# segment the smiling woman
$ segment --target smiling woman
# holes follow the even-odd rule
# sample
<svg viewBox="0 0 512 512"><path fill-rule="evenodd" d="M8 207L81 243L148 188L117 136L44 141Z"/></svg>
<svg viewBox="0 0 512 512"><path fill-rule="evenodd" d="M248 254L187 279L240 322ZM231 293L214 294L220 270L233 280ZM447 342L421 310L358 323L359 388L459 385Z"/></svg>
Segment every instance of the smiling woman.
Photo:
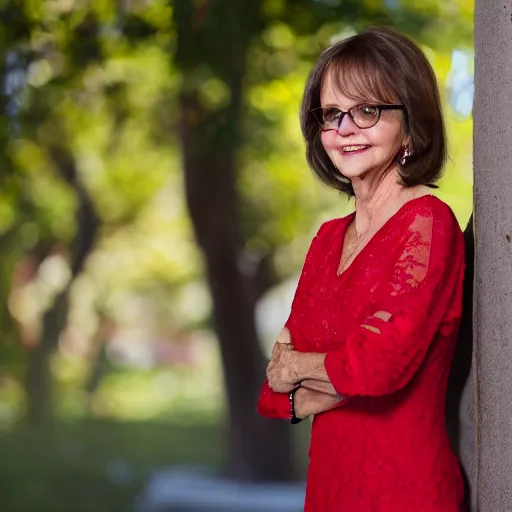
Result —
<svg viewBox="0 0 512 512"><path fill-rule="evenodd" d="M322 224L307 254L289 318L274 348L257 408L266 417L287 419L294 423L313 415L305 511L310 512L352 510L363 512L462 512L463 488L457 460L451 450L445 428L444 409L447 381L460 323L464 266L463 236L451 208L432 195L432 187L441 174L446 155L444 128L436 80L430 64L417 46L403 36L387 28L372 28L330 47L318 58L306 85L300 117L310 166L326 184L355 197L355 213Z"/></svg>
<svg viewBox="0 0 512 512"><path fill-rule="evenodd" d="M306 141L308 162L319 177L329 185L353 195L354 191L351 182L340 178L340 168L324 146L324 142L335 141L337 132L351 130L347 117L356 125L363 139L371 133L364 131L376 126L376 132L384 132L390 124L402 128L403 136L393 156L398 158L401 164L398 170L402 182L408 186L432 184L439 179L446 157L445 133L438 89L434 72L425 56L418 47L400 35L386 29L368 29L363 36L349 38L327 49L319 58L310 74L305 90L301 111L301 125ZM350 108L349 116L339 115L340 110ZM372 122L360 122L363 117L370 117ZM361 143L353 136L348 142ZM318 123L323 130L318 131Z"/></svg>

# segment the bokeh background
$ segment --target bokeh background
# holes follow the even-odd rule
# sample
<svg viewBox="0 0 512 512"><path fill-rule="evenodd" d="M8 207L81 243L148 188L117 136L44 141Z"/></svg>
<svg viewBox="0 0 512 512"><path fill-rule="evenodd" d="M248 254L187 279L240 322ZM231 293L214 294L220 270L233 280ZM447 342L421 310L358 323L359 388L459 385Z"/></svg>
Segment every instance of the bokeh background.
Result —
<svg viewBox="0 0 512 512"><path fill-rule="evenodd" d="M308 422L293 429L255 417L255 400L264 375L264 361L287 316L307 246L322 220L347 214L354 205L319 183L306 166L297 113L307 73L323 48L371 23L396 27L415 40L427 54L439 78L446 118L450 158L437 195L451 205L464 228L472 208L473 1L466 0L248 0L5 0L0 3L0 508L1 512L138 511L150 481L164 469L203 471L240 480L302 480L307 462Z"/></svg>

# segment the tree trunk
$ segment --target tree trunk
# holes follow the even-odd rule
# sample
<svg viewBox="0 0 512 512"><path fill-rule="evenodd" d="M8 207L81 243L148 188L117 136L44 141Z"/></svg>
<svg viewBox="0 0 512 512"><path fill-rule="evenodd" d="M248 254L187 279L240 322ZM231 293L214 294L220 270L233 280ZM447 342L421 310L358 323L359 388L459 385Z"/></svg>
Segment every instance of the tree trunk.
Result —
<svg viewBox="0 0 512 512"><path fill-rule="evenodd" d="M283 479L290 476L290 444L288 428L283 424L262 419L256 413L256 401L264 375L264 361L260 350L255 327L254 314L255 305L245 284L246 280L240 269L241 252L236 240L237 228L236 199L234 191L234 173L233 162L228 162L229 155L225 154L222 162L213 163L211 158L193 166L194 170L199 170L199 177L190 167L187 173L187 187L190 197L189 201L197 237L204 252L208 280L213 300L213 316L221 348L230 418L229 431L229 472L231 476L244 479L271 480ZM190 163L194 149L188 146L189 139L185 138L185 159ZM202 169L207 169L215 179L206 180ZM206 193L209 197L197 202L193 201Z"/></svg>
<svg viewBox="0 0 512 512"><path fill-rule="evenodd" d="M26 388L28 400L27 420L33 423L40 423L49 422L53 417L52 390L52 383L50 367L51 357L57 345L60 333L65 324L67 316L69 287L59 294L51 308L44 314L42 333L38 345L29 353L26 375Z"/></svg>
<svg viewBox="0 0 512 512"><path fill-rule="evenodd" d="M183 2L175 5L175 17L178 30L178 46L176 59L184 75L181 93L182 126L181 135L187 202L196 238L204 256L207 278L213 301L213 318L221 349L229 413L228 440L228 471L231 477L247 480L281 480L291 477L291 443L288 427L284 422L270 421L259 417L256 412L256 401L264 376L264 362L257 338L254 315L255 303L254 287L243 271L243 239L238 221L237 160L240 143L243 80L246 66L246 55L250 40L258 29L259 0L252 0L247 2ZM229 98L225 105L206 106L202 95L204 84L201 74L222 81L229 90Z"/></svg>
<svg viewBox="0 0 512 512"><path fill-rule="evenodd" d="M512 3L477 0L475 8L475 83L474 128L475 206L476 257L475 262L475 372L477 428L476 487L475 505L478 512L505 512L512 508L512 487L511 483L512 463L512 373L510 365L512 358L512 211L511 205L512 191L512 27Z"/></svg>
<svg viewBox="0 0 512 512"><path fill-rule="evenodd" d="M74 279L80 274L93 247L97 234L99 222L92 202L86 190L80 182L72 155L67 151L59 147L49 147L49 152L61 177L77 193L78 207L76 214L76 235L71 248L72 253L70 262L71 278L65 289L59 293L51 308L44 314L42 332L38 346L29 354L25 384L29 401L27 415L28 420L35 423L49 422L53 417L52 396L52 382L50 368L50 359L57 346L60 333L65 326L67 321L69 294Z"/></svg>

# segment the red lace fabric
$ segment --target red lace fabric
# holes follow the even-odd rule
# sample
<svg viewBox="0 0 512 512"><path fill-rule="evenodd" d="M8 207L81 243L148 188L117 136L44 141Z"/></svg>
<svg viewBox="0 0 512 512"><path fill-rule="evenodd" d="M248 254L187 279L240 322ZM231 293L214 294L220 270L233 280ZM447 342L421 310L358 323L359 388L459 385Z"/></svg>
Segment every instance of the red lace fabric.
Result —
<svg viewBox="0 0 512 512"><path fill-rule="evenodd" d="M325 364L329 378L338 392L347 397L342 407L315 416L312 426L305 512L459 512L463 510L463 485L457 460L451 449L445 429L445 397L448 377L461 317L464 264L463 236L455 217L447 205L433 196L424 196L408 202L378 231L341 276L336 274L341 254L344 234L354 215L330 221L322 225L308 252L287 324L295 347L298 351L327 353ZM269 417L289 419L288 395L273 392L265 381L258 404L259 413Z"/></svg>

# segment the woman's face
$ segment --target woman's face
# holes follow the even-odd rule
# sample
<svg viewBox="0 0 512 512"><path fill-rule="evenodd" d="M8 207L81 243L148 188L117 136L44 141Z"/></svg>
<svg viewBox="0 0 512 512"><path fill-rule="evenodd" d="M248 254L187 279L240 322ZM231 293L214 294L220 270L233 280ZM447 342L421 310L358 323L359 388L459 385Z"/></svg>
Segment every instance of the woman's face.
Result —
<svg viewBox="0 0 512 512"><path fill-rule="evenodd" d="M334 130L322 132L321 137L323 146L329 157L340 173L351 180L371 176L378 177L391 168L405 145L405 139L403 127L403 113L399 110L383 110L379 120L372 128L361 129L356 126L348 114L344 116L338 131ZM354 100L345 96L334 87L329 73L326 78L321 94L321 104L322 108L333 107L346 111L350 108L363 103L378 104L374 101L363 102Z"/></svg>

